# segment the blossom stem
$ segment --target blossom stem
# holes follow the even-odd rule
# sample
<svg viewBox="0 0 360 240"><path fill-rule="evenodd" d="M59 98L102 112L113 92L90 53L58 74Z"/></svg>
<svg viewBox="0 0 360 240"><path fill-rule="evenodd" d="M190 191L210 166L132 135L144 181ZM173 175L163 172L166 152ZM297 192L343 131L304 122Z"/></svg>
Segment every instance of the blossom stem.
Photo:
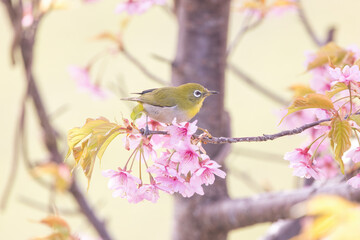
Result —
<svg viewBox="0 0 360 240"><path fill-rule="evenodd" d="M313 160L315 157L317 151L320 146L326 138L326 134L321 135L324 136L320 143L318 145L313 154L311 158L312 163L313 161Z"/></svg>
<svg viewBox="0 0 360 240"><path fill-rule="evenodd" d="M143 150L141 147L140 151L139 164L139 177L141 181L141 185L142 183L142 179L141 168L142 156Z"/></svg>
<svg viewBox="0 0 360 240"><path fill-rule="evenodd" d="M101 63L102 63L101 66L99 62L99 70L96 75L95 80L95 85L100 86L101 84L102 78L103 80L104 73L105 73L108 66L108 59L104 59Z"/></svg>
<svg viewBox="0 0 360 240"><path fill-rule="evenodd" d="M176 151L173 151L169 157L168 161L168 165L169 164L172 157Z"/></svg>
<svg viewBox="0 0 360 240"><path fill-rule="evenodd" d="M255 14L251 13L247 15L242 23L242 25L238 32L237 33L234 39L229 45L226 52L226 56L228 56L233 52L240 41L244 36L247 31L252 29L258 26L263 21L264 17L260 18L254 22L252 24L251 21L254 15Z"/></svg>
<svg viewBox="0 0 360 240"><path fill-rule="evenodd" d="M147 170L149 167L145 158L144 152L142 151L141 153L143 157L146 168ZM152 182L153 178L150 172L147 171L149 175L150 180L150 184Z"/></svg>
<svg viewBox="0 0 360 240"><path fill-rule="evenodd" d="M124 171L126 171L127 167L128 164L130 160L137 150L139 148L136 148L132 153L128 159L124 167Z"/></svg>
<svg viewBox="0 0 360 240"><path fill-rule="evenodd" d="M307 148L310 149L313 144L318 140L324 136L326 134L322 134L322 135L315 139ZM314 154L315 154L315 153L314 152Z"/></svg>
<svg viewBox="0 0 360 240"><path fill-rule="evenodd" d="M108 52L109 51L105 50L103 51L102 51L98 53L90 59L88 63L87 63L85 68L89 71L91 68L95 63L96 62L104 55L108 53Z"/></svg>
<svg viewBox="0 0 360 240"><path fill-rule="evenodd" d="M348 101L347 101L342 105L338 108L338 111L343 108L346 104L351 103L351 99ZM347 116L348 118L351 114L351 106L350 108L350 112Z"/></svg>
<svg viewBox="0 0 360 240"><path fill-rule="evenodd" d="M343 97L338 99L332 102L335 103L345 99L349 98L349 96L345 96L347 97ZM358 96L352 96L352 98L356 98Z"/></svg>
<svg viewBox="0 0 360 240"><path fill-rule="evenodd" d="M352 102L351 87L351 83L350 81L348 86L349 92L350 101L349 99L350 103L350 111L349 115L353 114L352 113Z"/></svg>
<svg viewBox="0 0 360 240"><path fill-rule="evenodd" d="M139 146L141 145L139 145L136 150L136 152L133 158L131 164L130 169L131 171L136 157L136 155L139 151Z"/></svg>
<svg viewBox="0 0 360 240"><path fill-rule="evenodd" d="M357 139L357 140L360 147L360 141L359 137L357 133L357 131L360 131L357 129L353 129Z"/></svg>

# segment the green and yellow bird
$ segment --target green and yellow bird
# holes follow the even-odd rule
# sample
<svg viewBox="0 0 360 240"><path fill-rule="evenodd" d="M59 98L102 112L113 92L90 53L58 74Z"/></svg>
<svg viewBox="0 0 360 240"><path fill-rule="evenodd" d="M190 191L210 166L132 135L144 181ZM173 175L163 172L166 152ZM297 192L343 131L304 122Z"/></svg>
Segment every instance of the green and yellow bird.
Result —
<svg viewBox="0 0 360 240"><path fill-rule="evenodd" d="M216 91L210 91L201 85L196 83L189 83L174 87L166 87L146 90L140 93L135 93L141 96L136 97L125 98L121 100L135 101L142 105L143 111L146 115L155 120L164 123L171 123L175 117L177 122L186 122L190 120L198 113L202 106L204 99L208 96L219 93Z"/></svg>

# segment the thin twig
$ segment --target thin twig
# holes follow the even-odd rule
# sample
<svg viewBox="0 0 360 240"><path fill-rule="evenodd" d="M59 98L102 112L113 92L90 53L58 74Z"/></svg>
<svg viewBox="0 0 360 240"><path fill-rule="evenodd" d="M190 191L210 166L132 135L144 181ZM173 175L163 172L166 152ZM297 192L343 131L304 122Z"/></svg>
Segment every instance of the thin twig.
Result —
<svg viewBox="0 0 360 240"><path fill-rule="evenodd" d="M237 76L250 86L258 91L263 94L270 99L282 105L287 105L288 103L289 102L276 94L270 91L266 88L261 85L255 81L250 77L244 73L244 72L234 65L228 62L227 67L230 70Z"/></svg>
<svg viewBox="0 0 360 240"><path fill-rule="evenodd" d="M248 137L240 137L236 138L230 137L225 137L203 136L195 134L192 136L195 138L201 139L201 143L202 142L206 144L208 143L215 144L233 143L242 142L260 142L272 140L282 137L286 136L295 135L300 133L308 129L318 125L324 122L331 121L331 118L328 118L324 119L309 123L296 128L279 132L275 134L267 135L269 134L263 134L262 136ZM163 135L167 135L169 133L166 131L148 131L148 135L157 134ZM144 130L143 128L139 130L144 136ZM350 115L346 115L343 119L347 119ZM359 113L351 114L354 115L360 115L360 111Z"/></svg>
<svg viewBox="0 0 360 240"><path fill-rule="evenodd" d="M229 137L215 137L209 138L210 137L205 137L201 140L205 143L220 144L228 143L247 142L260 142L272 140L282 137L286 136L295 135L300 133L310 128L331 120L330 118L326 119L323 119L315 122L309 123L297 128L289 130L286 130L275 134L269 135L265 134L261 136L251 137L227 138Z"/></svg>
<svg viewBox="0 0 360 240"><path fill-rule="evenodd" d="M259 149L255 150L250 149L246 148L242 148L236 147L238 148L233 148L233 150L232 152L238 154L236 155L248 156L252 159L264 160L268 162L270 161L281 164L288 164L287 162L283 160L283 156L279 154L272 153L260 150Z"/></svg>
<svg viewBox="0 0 360 240"><path fill-rule="evenodd" d="M63 157L58 149L56 132L51 123L38 89L33 73L33 52L38 25L44 14L40 14L34 22L33 25L25 29L23 29L19 23L21 21L22 11L18 15L16 12L18 8L13 7L10 0L3 0L2 2L6 5L10 21L13 23L13 28L15 36L21 36L20 40L15 42L16 46L20 48L27 83L29 95L33 101L40 125L44 133L44 142L47 150L50 154L51 160L56 163L63 163ZM75 199L83 213L96 230L101 238L105 240L111 240L112 238L102 222L95 214L93 209L90 206L88 202L78 187L75 180L69 190Z"/></svg>
<svg viewBox="0 0 360 240"><path fill-rule="evenodd" d="M21 141L19 141L20 137L22 134L24 130L24 126L26 109L26 100L28 95L28 91L26 89L26 93L24 95L21 105L20 115L18 121L17 127L15 131L14 137L13 154L12 162L11 167L10 174L7 182L1 199L1 203L0 207L3 211L5 209L12 190L14 185L17 174L19 159L19 149L21 145Z"/></svg>
<svg viewBox="0 0 360 240"><path fill-rule="evenodd" d="M316 45L318 46L322 46L323 45L322 41L318 38L310 23L307 18L304 11L300 0L297 0L298 10L298 14L303 25L308 34Z"/></svg>
<svg viewBox="0 0 360 240"><path fill-rule="evenodd" d="M250 14L246 16L241 26L234 39L229 45L226 52L226 56L228 57L234 51L236 47L239 43L242 38L244 37L245 33L252 29L253 29L260 25L264 18L263 17L259 18L254 22L251 25L250 22L251 20L254 15L254 13L250 13Z"/></svg>
<svg viewBox="0 0 360 240"><path fill-rule="evenodd" d="M236 138L228 137L213 137L215 136L210 137L197 135L193 135L193 137L197 138L201 138L202 143L221 144L228 143L249 142L260 142L272 140L282 137L286 136L295 135L300 133L310 128L318 125L324 122L330 121L332 119L328 118L324 119L310 123L304 125L293 129L282 131L278 133L270 135L264 134L262 136L248 137L240 137ZM149 130L148 135L157 134L163 135L167 135L169 133L166 131L150 131ZM144 130L143 128L139 130L144 136Z"/></svg>
<svg viewBox="0 0 360 240"><path fill-rule="evenodd" d="M32 208L37 209L41 211L47 212L49 210L48 206L44 203L39 202L33 199L29 198L25 196L20 196L19 199L19 201L23 204ZM61 208L58 210L62 213L61 214L67 215L71 215L75 216L79 214L80 212L77 208L76 210Z"/></svg>
<svg viewBox="0 0 360 240"><path fill-rule="evenodd" d="M247 186L252 190L255 192L260 193L268 190L265 189L252 178L249 174L244 171L239 170L233 167L229 169L229 173L231 176L231 174L241 179L245 184Z"/></svg>
<svg viewBox="0 0 360 240"><path fill-rule="evenodd" d="M131 62L144 74L148 77L156 82L161 84L162 85L168 85L168 83L164 80L160 78L152 73L137 59L128 51L123 47L121 52L122 52L125 57Z"/></svg>

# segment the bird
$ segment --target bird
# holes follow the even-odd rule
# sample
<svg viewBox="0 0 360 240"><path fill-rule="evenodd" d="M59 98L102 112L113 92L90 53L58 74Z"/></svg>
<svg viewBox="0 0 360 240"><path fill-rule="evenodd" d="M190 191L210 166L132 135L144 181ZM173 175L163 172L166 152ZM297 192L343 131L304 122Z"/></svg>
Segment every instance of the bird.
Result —
<svg viewBox="0 0 360 240"><path fill-rule="evenodd" d="M136 97L123 98L120 100L131 101L135 101L139 103L140 107L147 117L162 123L171 124L175 118L177 123L188 122L199 112L203 104L204 99L208 96L219 93L216 91L210 91L202 85L195 83L187 83L176 87L165 87L146 90L135 94L140 94Z"/></svg>

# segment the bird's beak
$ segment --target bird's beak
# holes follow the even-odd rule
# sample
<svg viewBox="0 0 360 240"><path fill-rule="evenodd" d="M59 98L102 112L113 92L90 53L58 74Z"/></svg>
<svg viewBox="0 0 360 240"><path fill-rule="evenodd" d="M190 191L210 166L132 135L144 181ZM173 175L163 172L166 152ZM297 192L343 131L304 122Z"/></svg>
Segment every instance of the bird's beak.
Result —
<svg viewBox="0 0 360 240"><path fill-rule="evenodd" d="M217 94L220 92L216 91L207 91L205 94L206 97L212 95Z"/></svg>

